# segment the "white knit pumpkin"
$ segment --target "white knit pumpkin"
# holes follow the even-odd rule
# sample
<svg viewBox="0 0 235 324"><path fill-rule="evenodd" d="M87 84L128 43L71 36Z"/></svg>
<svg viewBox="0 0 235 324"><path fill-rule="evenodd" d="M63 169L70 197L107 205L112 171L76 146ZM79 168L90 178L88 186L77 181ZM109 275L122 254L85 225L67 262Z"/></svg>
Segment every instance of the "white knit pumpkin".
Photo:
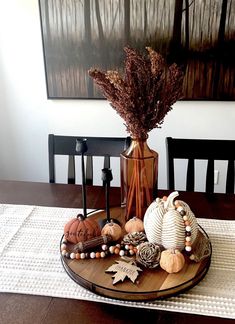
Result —
<svg viewBox="0 0 235 324"><path fill-rule="evenodd" d="M158 198L150 205L146 211L144 218L144 227L147 238L149 242L154 243L161 245L166 249L174 249L183 250L185 246L185 226L183 218L177 210L174 204L174 199L179 195L178 192L172 192L168 197L166 201L162 199ZM179 204L183 207L191 227L191 244L195 241L197 235L198 229L197 221L195 216L188 205L184 201L178 200Z"/></svg>

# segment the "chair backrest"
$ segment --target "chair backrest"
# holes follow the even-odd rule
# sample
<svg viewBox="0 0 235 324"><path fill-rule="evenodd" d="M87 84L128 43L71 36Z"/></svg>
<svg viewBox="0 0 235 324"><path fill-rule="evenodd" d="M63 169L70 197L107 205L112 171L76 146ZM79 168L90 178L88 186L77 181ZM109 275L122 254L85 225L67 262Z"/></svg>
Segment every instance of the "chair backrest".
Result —
<svg viewBox="0 0 235 324"><path fill-rule="evenodd" d="M93 184L93 157L96 156L100 157L104 157L104 168L110 168L110 157L119 157L121 152L123 152L129 146L131 141L130 137L117 137L119 138L101 137L61 136L59 135L49 134L48 138L49 160L49 179L50 183L55 183L55 155L66 155L69 157L68 162L68 183L73 184L75 183L75 156L82 155L76 151L76 141L85 139L87 144L87 150L84 154L86 157L86 162L85 173L86 184L91 185Z"/></svg>
<svg viewBox="0 0 235 324"><path fill-rule="evenodd" d="M207 160L206 183L205 191L209 193L214 193L214 171L215 161L220 160L228 161L226 183L226 193L234 193L234 181L235 183L234 174L235 146L235 140L225 140L203 139L185 139L166 137L168 164L168 189L175 190L174 159L187 159L188 161L186 184L186 191L194 191L195 177L195 160Z"/></svg>

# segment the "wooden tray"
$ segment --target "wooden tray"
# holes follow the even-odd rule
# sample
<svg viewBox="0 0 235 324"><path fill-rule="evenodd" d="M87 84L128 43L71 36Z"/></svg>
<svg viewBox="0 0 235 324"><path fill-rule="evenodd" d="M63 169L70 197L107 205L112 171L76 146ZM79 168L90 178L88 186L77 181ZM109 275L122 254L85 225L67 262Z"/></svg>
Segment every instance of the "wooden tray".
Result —
<svg viewBox="0 0 235 324"><path fill-rule="evenodd" d="M112 275L115 273L107 273L104 271L116 262L114 261L121 258L116 255L112 255L106 258L102 259L71 260L61 255L62 264L67 273L75 282L89 290L100 295L112 298L137 301L138 300L150 300L163 298L178 294L186 290L191 288L201 281L206 274L209 268L211 259L211 245L210 248L210 256L198 263L196 263L186 258L185 266L181 271L175 274L169 274L159 267L156 269L147 269L143 268L143 272L139 272L139 276L134 284L128 279L113 285L113 280ZM124 210L118 207L111 209L111 217L117 219L123 226L124 220ZM90 215L98 220L105 219L105 211L100 211ZM207 235L203 229L204 236Z"/></svg>

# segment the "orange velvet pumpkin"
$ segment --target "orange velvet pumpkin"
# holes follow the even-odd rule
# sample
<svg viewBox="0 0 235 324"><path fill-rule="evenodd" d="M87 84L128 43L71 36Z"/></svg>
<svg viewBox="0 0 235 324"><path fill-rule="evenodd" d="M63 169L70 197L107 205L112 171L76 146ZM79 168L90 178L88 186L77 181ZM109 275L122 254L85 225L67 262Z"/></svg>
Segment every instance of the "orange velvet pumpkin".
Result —
<svg viewBox="0 0 235 324"><path fill-rule="evenodd" d="M70 242L75 244L79 242L83 242L93 238L100 235L101 233L100 228L98 224L94 219L90 218L86 218L82 215L78 213L77 218L72 219L65 225L64 230L64 235L66 239Z"/></svg>
<svg viewBox="0 0 235 324"><path fill-rule="evenodd" d="M108 223L102 228L101 233L103 235L110 235L112 237L113 241L117 241L121 236L122 234L122 230L120 226L116 223L115 223L111 220L112 221Z"/></svg>
<svg viewBox="0 0 235 324"><path fill-rule="evenodd" d="M175 249L170 249L166 250L161 253L160 264L161 268L168 272L169 273L176 273L180 271L184 266L185 262L184 256L179 250Z"/></svg>
<svg viewBox="0 0 235 324"><path fill-rule="evenodd" d="M132 218L126 222L125 227L125 229L127 233L140 232L144 231L144 226L143 222L140 218L134 217Z"/></svg>

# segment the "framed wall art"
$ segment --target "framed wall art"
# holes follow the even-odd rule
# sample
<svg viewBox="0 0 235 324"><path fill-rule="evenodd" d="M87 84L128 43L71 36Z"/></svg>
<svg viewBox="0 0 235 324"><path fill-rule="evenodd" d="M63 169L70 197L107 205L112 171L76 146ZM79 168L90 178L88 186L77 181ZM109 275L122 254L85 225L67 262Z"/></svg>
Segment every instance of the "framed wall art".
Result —
<svg viewBox="0 0 235 324"><path fill-rule="evenodd" d="M123 46L129 46L137 49L141 52L145 52L145 47L150 46L164 56L169 63L175 62L181 66L185 73L184 86L184 100L235 100L235 0L39 0L42 35L48 98L70 98L102 98L101 94L95 86L87 71L92 67L97 67L105 70L115 69L121 72L124 55Z"/></svg>

